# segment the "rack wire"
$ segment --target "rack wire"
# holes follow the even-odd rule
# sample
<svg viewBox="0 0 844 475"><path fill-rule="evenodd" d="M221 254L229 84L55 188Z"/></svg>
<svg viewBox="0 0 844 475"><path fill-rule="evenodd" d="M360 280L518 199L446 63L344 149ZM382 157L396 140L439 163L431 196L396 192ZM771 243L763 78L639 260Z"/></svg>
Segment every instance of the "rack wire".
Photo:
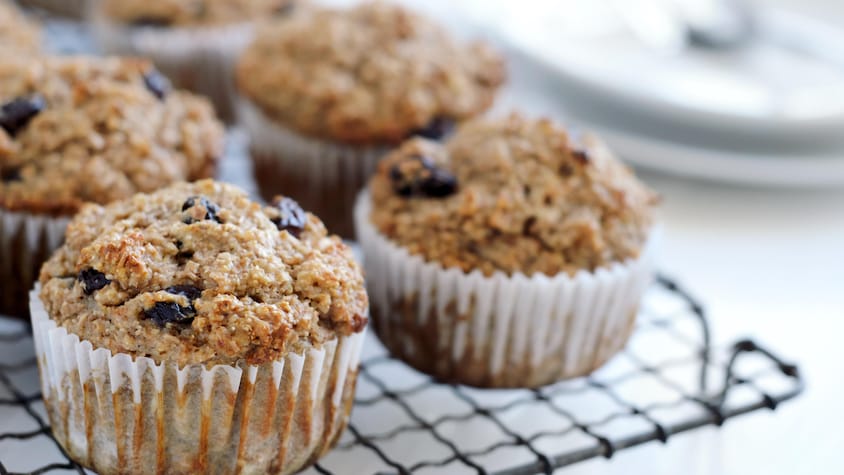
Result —
<svg viewBox="0 0 844 475"><path fill-rule="evenodd" d="M377 474L481 474L514 475L545 473L595 457L610 458L619 451L653 441L666 442L674 435L708 425L718 426L739 415L762 409L774 410L781 403L797 396L804 386L799 370L753 340L745 339L728 346L713 346L703 306L671 280L661 276L645 298L634 335L622 353L593 375L533 390L482 390L456 385L441 384L390 357L375 338L368 339L359 374L358 390L351 423L335 449L305 473L314 474L370 473ZM52 437L41 398L30 332L25 325L6 322L0 326L0 474L90 473L68 458ZM39 454L35 460L24 452Z"/></svg>

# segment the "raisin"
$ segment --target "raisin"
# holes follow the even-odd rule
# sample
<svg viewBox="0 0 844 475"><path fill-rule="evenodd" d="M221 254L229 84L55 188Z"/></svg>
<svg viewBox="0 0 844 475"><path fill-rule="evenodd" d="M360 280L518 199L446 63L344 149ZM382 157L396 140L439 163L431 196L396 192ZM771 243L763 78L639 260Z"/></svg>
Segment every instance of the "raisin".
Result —
<svg viewBox="0 0 844 475"><path fill-rule="evenodd" d="M192 196L185 201L182 207L182 211L184 212L196 206L202 206L205 210L204 220L212 220L222 224L222 221L217 214L219 213L219 207L207 198L198 196ZM186 224L193 224L197 220L192 216L188 215L183 218L183 222Z"/></svg>
<svg viewBox="0 0 844 475"><path fill-rule="evenodd" d="M449 196L455 193L457 189L457 179L450 173L441 169L434 168L431 172L429 177L422 182L421 189L424 194L429 197L440 198Z"/></svg>
<svg viewBox="0 0 844 475"><path fill-rule="evenodd" d="M175 295L184 296L192 301L197 299L201 296L202 290L194 286L187 284L177 285L166 288L165 291Z"/></svg>
<svg viewBox="0 0 844 475"><path fill-rule="evenodd" d="M432 119L428 124L421 128L412 131L409 135L410 137L416 136L434 140L439 140L448 135L455 129L455 121L446 117L439 116Z"/></svg>
<svg viewBox="0 0 844 475"><path fill-rule="evenodd" d="M273 205L279 209L279 217L270 219L280 231L286 231L298 239L305 226L307 221L307 217L306 213L296 201L290 198L284 197L276 197L273 201Z"/></svg>
<svg viewBox="0 0 844 475"><path fill-rule="evenodd" d="M456 192L458 185L456 177L446 170L437 167L430 158L422 156L411 156L393 165L390 171L390 177L393 183L394 191L398 194L405 197L422 196L437 198L447 197Z"/></svg>
<svg viewBox="0 0 844 475"><path fill-rule="evenodd" d="M158 326L163 327L168 323L189 324L197 314L192 302L201 296L202 290L190 284L182 284L166 288L165 292L175 295L184 296L190 300L191 304L187 306L182 306L172 302L157 302L150 308L144 310L145 318L153 320Z"/></svg>
<svg viewBox="0 0 844 475"><path fill-rule="evenodd" d="M0 125L10 136L14 136L22 129L37 115L46 108L46 103L43 97L37 94L29 97L20 97L4 104L0 108Z"/></svg>
<svg viewBox="0 0 844 475"><path fill-rule="evenodd" d="M143 16L135 19L131 22L131 25L137 27L158 28L162 28L170 26L171 20L167 18L163 17L151 16Z"/></svg>
<svg viewBox="0 0 844 475"><path fill-rule="evenodd" d="M173 302L156 302L151 308L143 310L145 318L153 320L159 327L163 327L169 323L189 324L196 315L195 309L191 306L185 307L179 305Z"/></svg>
<svg viewBox="0 0 844 475"><path fill-rule="evenodd" d="M6 183L20 181L22 180L21 172L19 168L11 168L7 169L0 169L0 182Z"/></svg>
<svg viewBox="0 0 844 475"><path fill-rule="evenodd" d="M78 280L83 284L83 290L86 295L90 295L108 285L111 281L101 272L92 268L81 271L78 276Z"/></svg>
<svg viewBox="0 0 844 475"><path fill-rule="evenodd" d="M156 69L152 69L143 74L143 80L146 87L154 96L160 100L164 100L170 90L171 86L169 80L165 77Z"/></svg>

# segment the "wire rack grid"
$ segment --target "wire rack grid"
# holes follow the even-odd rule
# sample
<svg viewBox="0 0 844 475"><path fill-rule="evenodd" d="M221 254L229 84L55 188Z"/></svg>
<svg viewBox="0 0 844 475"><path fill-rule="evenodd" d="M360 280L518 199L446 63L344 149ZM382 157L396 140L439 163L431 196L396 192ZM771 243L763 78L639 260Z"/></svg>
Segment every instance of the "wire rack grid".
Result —
<svg viewBox="0 0 844 475"><path fill-rule="evenodd" d="M372 474L483 474L514 475L544 473L595 457L611 457L620 450L654 441L667 442L673 435L707 425L720 425L731 418L760 409L775 409L779 404L800 394L804 383L796 366L786 363L752 340L743 340L727 346L712 346L703 307L672 281L662 276L647 294L633 337L625 350L593 375L533 390L481 390L462 386L441 384L391 358L375 338L368 339L359 374L358 391L350 426L336 447L306 474ZM90 473L69 459L52 437L38 386L37 370L27 326L7 323L0 327L0 474ZM22 455L27 452L38 454L37 458Z"/></svg>

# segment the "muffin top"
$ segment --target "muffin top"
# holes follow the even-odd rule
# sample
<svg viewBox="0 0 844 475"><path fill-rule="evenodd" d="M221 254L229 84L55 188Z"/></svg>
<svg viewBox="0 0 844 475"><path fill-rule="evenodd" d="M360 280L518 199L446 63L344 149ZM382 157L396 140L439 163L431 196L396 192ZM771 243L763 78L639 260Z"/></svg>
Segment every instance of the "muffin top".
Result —
<svg viewBox="0 0 844 475"><path fill-rule="evenodd" d="M41 37L39 28L32 23L11 3L0 0L0 58L14 54L32 54L41 51Z"/></svg>
<svg viewBox="0 0 844 475"><path fill-rule="evenodd" d="M241 360L254 365L276 360L289 353L336 337L362 331L366 323L367 300L362 275L348 247L337 236L328 236L321 221L285 197L266 207L250 201L244 192L230 185L204 180L192 184L180 183L151 194L141 194L105 206L87 204L69 224L65 243L41 270L42 300L50 317L59 325L99 348L180 364L234 364Z"/></svg>
<svg viewBox="0 0 844 475"><path fill-rule="evenodd" d="M175 182L211 176L222 153L224 131L207 100L187 93L169 90L169 83L146 61L130 59L70 57L66 58L0 60L0 206L7 209L49 214L72 214L85 202L107 203L143 191L151 191Z"/></svg>
<svg viewBox="0 0 844 475"><path fill-rule="evenodd" d="M296 5L304 0L101 0L101 8L106 17L120 23L142 26L157 27L190 27L213 26L245 22L262 19L276 15L287 15Z"/></svg>
<svg viewBox="0 0 844 475"><path fill-rule="evenodd" d="M445 144L417 138L405 143L382 161L369 186L372 203L371 221L380 232L412 254L468 272L478 269L488 276L495 272L554 275L563 272L572 275L580 270L593 270L640 255L649 233L658 196L644 185L593 136L577 137L547 119L531 120L515 114L502 120L476 120L463 125Z"/></svg>
<svg viewBox="0 0 844 475"><path fill-rule="evenodd" d="M462 44L455 41L440 27L428 19L397 6L378 2L359 5L349 10L307 9L263 26L239 62L237 74L240 91L272 119L305 135L355 144L398 143L409 135L452 121L459 121L480 113L491 105L496 89L504 82L505 71L502 59L482 43Z"/></svg>

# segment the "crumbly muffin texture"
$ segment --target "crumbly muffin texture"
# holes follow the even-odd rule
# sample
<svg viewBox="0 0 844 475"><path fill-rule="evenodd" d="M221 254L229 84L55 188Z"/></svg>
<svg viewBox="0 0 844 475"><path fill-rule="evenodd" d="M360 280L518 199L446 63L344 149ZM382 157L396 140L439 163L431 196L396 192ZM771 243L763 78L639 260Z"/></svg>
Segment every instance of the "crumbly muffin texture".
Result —
<svg viewBox="0 0 844 475"><path fill-rule="evenodd" d="M210 26L253 21L276 15L282 16L290 13L297 4L301 4L305 0L101 0L101 8L106 17L113 21L132 25L156 27L179 26Z"/></svg>
<svg viewBox="0 0 844 475"><path fill-rule="evenodd" d="M599 142L592 136L577 137L547 119L528 119L514 114L503 120L476 120L463 125L445 144L417 138L407 142L383 160L370 183L372 206L371 221L380 232L412 254L468 272L478 269L488 276L495 272L554 275L563 272L573 274L580 270L590 271L639 255L648 237L658 196L644 185Z"/></svg>
<svg viewBox="0 0 844 475"><path fill-rule="evenodd" d="M99 348L180 364L261 364L332 338L362 331L367 321L367 301L362 274L349 249L337 236L328 236L322 222L287 198L265 207L250 201L242 190L205 179L194 184L178 184L151 194L142 194L106 206L86 205L68 227L65 245L43 266L41 298L50 317L59 325Z"/></svg>
<svg viewBox="0 0 844 475"><path fill-rule="evenodd" d="M281 20L272 22L259 30L253 43L242 56L237 69L238 86L242 93L272 119L281 125L308 136L355 144L398 143L414 131L428 127L432 122L446 120L459 121L478 114L490 106L497 88L504 82L505 70L501 57L481 43L460 44L429 19L394 5L377 2L363 4L348 10L308 9Z"/></svg>
<svg viewBox="0 0 844 475"><path fill-rule="evenodd" d="M206 99L183 92L170 90L168 82L147 61L134 59L70 57L41 59L0 59L0 206L7 209L47 214L71 214L85 202L106 203L144 191L151 191L175 182L211 177L223 152L224 130Z"/></svg>
<svg viewBox="0 0 844 475"><path fill-rule="evenodd" d="M33 54L38 53L41 49L41 40L40 29L32 23L11 3L4 0L0 0L0 57L9 56L15 54Z"/></svg>

